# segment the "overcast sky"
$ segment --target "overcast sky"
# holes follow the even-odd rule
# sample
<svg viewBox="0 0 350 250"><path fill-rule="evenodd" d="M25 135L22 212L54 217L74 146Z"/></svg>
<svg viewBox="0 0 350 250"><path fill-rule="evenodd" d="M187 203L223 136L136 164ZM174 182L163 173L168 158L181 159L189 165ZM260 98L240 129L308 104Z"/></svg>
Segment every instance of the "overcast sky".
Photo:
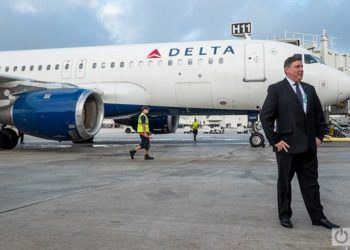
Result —
<svg viewBox="0 0 350 250"><path fill-rule="evenodd" d="M0 0L0 50L9 50L66 47L158 42L190 41L199 40L231 39L229 26L233 22L253 21L253 38L260 39L269 39L275 36L281 37L287 31L315 34L319 35L324 27L328 32L329 36L337 37L335 48L342 52L350 52L350 20L349 16L350 0L171 0L28 0Z"/></svg>

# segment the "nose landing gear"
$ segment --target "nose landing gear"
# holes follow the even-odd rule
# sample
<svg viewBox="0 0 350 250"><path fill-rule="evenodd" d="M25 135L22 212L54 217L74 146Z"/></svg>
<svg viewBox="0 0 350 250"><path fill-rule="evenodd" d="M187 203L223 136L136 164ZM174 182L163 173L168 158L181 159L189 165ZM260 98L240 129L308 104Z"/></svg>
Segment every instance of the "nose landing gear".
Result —
<svg viewBox="0 0 350 250"><path fill-rule="evenodd" d="M265 147L264 141L265 142L264 136L260 133L256 132L253 132L249 139L249 141L252 147Z"/></svg>
<svg viewBox="0 0 350 250"><path fill-rule="evenodd" d="M253 147L265 147L265 139L263 135L264 134L259 133L259 129L257 127L257 122L253 122L252 125L252 129L253 131L249 139L250 145Z"/></svg>

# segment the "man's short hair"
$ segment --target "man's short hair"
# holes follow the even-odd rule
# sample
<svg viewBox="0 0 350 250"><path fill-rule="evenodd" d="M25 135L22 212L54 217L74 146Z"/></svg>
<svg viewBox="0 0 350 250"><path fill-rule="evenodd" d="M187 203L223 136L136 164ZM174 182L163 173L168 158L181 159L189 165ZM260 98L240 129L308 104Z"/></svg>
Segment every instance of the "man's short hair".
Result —
<svg viewBox="0 0 350 250"><path fill-rule="evenodd" d="M294 55L292 56L287 58L284 63L284 68L289 67L290 67L292 63L296 61L300 61L302 60L301 55Z"/></svg>

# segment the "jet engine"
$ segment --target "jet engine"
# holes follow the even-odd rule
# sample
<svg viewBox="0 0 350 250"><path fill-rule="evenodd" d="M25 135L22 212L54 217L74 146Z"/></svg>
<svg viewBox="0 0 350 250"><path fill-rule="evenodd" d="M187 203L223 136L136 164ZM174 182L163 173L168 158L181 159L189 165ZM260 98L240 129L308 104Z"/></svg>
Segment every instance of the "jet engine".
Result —
<svg viewBox="0 0 350 250"><path fill-rule="evenodd" d="M100 96L96 93L90 90L74 88L68 89L55 89L27 92L19 94L13 104L4 109L0 110L0 122L4 124L13 125L22 133L45 139L61 141L67 140L76 141L86 140L92 138L100 129L103 121L104 113L104 105ZM6 145L0 145L1 148L6 148Z"/></svg>

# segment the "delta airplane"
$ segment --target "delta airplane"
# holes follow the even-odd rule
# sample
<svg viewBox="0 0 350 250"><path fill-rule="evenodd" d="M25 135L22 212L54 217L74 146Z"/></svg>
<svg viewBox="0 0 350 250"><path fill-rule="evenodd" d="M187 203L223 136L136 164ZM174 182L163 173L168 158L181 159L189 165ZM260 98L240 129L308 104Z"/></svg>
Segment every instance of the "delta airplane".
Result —
<svg viewBox="0 0 350 250"><path fill-rule="evenodd" d="M100 129L104 118L113 118L116 122L136 127L138 114L142 105L151 105L150 127L154 133L171 133L176 131L180 115L211 115L246 114L252 117L256 117L266 96L268 86L284 78L283 63L287 57L298 54L304 59L304 81L314 86L324 106L336 104L350 98L350 78L340 71L326 65L308 50L290 44L274 41L248 40L206 41L179 43L146 44L140 45L53 49L0 52L0 125L0 149L13 149L17 144L17 133L13 127L22 133L41 138L60 141L69 140L75 142L90 142ZM264 138L260 133L253 133L250 139L252 146L262 146Z"/></svg>

